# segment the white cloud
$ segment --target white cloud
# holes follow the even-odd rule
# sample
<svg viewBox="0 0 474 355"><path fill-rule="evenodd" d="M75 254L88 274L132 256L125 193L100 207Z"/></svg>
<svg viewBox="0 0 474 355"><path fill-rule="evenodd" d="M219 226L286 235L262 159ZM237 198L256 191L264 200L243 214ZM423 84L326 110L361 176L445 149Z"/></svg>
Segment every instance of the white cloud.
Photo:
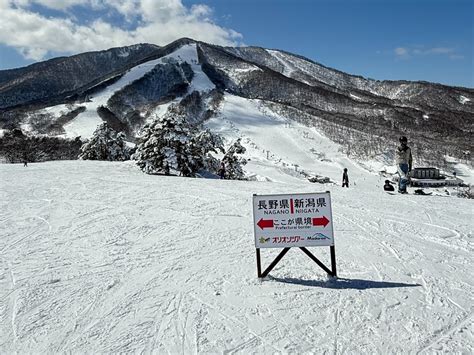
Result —
<svg viewBox="0 0 474 355"><path fill-rule="evenodd" d="M408 50L406 48L402 47L396 47L394 51L397 56L406 56L408 54Z"/></svg>
<svg viewBox="0 0 474 355"><path fill-rule="evenodd" d="M465 57L457 53L455 48L449 47L432 47L416 46L411 47L396 47L393 51L398 58L405 59L417 56L439 55L446 56L451 59L462 59Z"/></svg>
<svg viewBox="0 0 474 355"><path fill-rule="evenodd" d="M65 10L71 7L79 5L83 5L92 4L96 3L96 1L86 0L12 0L9 2L18 7L27 7L33 4L38 4L51 9L60 10Z"/></svg>
<svg viewBox="0 0 474 355"><path fill-rule="evenodd" d="M205 5L194 5L190 8L183 5L181 0L118 0L111 2L104 0L0 0L0 43L16 48L26 59L41 60L50 52L75 53L93 50L97 50L143 42L165 45L174 40L183 37L188 37L207 42L224 45L236 45L242 38L241 34L231 29L221 27L212 21L212 9ZM72 14L75 6L83 6L93 11L98 9L118 12L130 23L138 23L137 27L133 29L126 29L125 24L109 23L98 17L94 22L80 25ZM47 17L40 13L31 11L31 4L37 4L63 12L64 16L60 17Z"/></svg>
<svg viewBox="0 0 474 355"><path fill-rule="evenodd" d="M455 50L452 48L440 47L436 47L434 48L430 48L425 52L428 54L449 54L454 53Z"/></svg>

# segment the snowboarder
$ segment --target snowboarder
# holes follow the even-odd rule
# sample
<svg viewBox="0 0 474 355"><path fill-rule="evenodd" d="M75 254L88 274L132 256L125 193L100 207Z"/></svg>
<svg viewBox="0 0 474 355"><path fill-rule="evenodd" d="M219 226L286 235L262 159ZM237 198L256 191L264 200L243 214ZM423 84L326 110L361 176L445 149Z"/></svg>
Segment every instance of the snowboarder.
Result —
<svg viewBox="0 0 474 355"><path fill-rule="evenodd" d="M349 187L349 183L348 172L347 174L348 169L346 168L344 168L344 170L342 180L342 187Z"/></svg>
<svg viewBox="0 0 474 355"><path fill-rule="evenodd" d="M393 186L389 180L385 180L385 184L384 187L383 185L384 191L393 191L395 190Z"/></svg>
<svg viewBox="0 0 474 355"><path fill-rule="evenodd" d="M407 193L407 186L409 179L408 175L412 168L412 157L411 150L407 144L407 137L403 136L399 138L400 145L397 149L396 154L397 170L400 177L399 180L399 187L398 192L403 194Z"/></svg>
<svg viewBox="0 0 474 355"><path fill-rule="evenodd" d="M218 173L220 177L220 179L225 179L226 167L225 169L225 164L222 160L220 167L218 171Z"/></svg>

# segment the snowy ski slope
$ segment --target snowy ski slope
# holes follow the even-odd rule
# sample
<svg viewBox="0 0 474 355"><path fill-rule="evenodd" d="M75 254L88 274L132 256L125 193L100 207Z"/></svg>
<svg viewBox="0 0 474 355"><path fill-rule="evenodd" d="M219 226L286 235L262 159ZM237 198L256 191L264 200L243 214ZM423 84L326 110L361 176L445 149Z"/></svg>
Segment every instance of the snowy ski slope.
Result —
<svg viewBox="0 0 474 355"><path fill-rule="evenodd" d="M70 122L64 126L66 132L65 136L73 138L79 136L83 138L90 138L97 127L102 121L97 112L97 108L101 106L106 106L108 100L118 91L135 81L141 78L156 66L171 58L175 59L179 62L184 61L191 65L194 72L194 76L189 88L189 93L195 90L200 91L208 91L216 87L203 72L198 62L196 44L189 44L181 47L172 53L164 57L141 64L131 69L121 78L115 83L108 86L94 96L90 98L91 101L83 104L87 109ZM48 112L64 109L64 105L59 105L45 110Z"/></svg>
<svg viewBox="0 0 474 355"><path fill-rule="evenodd" d="M472 201L453 197L404 195L392 196L383 193L376 177L350 165L348 171L357 177L357 185L346 189L334 184L312 184L282 166L276 158L301 164L302 168L316 171L317 165L303 165L308 158L292 152L296 145L292 133L301 128L260 128L268 135L258 140L257 128L241 135L259 145L276 133L282 152L274 150L275 157L266 161L266 152L249 151L253 158L246 168L249 174L271 181L237 181L148 176L140 172L131 162L121 163L78 161L1 166L0 265L0 353L59 352L102 353L106 352L207 353L386 353L425 352L472 353L473 349L473 218ZM298 249L291 250L263 283L257 280L251 205L252 194L314 192L327 190L332 194L335 235L339 280L332 280ZM331 175L349 160L335 156L338 150L333 147L327 155L334 161L319 166L321 175ZM312 248L313 253L328 263L328 248ZM262 250L263 262L267 266L278 251ZM245 129L245 122L234 122L234 129ZM327 142L321 137L315 136L323 148Z"/></svg>
<svg viewBox="0 0 474 355"><path fill-rule="evenodd" d="M353 182L359 182L368 179L373 183L379 182L380 178L370 174L338 151L339 146L320 134L316 129L304 126L294 121L278 115L262 105L258 100L251 100L232 95L226 93L222 107L221 112L206 123L207 127L223 136L228 143L240 138L247 149L245 156L249 159L248 167L249 175L258 180L283 181L287 182L304 179L302 172L312 175L318 174L327 176L338 182L342 179L342 171L344 167L348 168Z"/></svg>

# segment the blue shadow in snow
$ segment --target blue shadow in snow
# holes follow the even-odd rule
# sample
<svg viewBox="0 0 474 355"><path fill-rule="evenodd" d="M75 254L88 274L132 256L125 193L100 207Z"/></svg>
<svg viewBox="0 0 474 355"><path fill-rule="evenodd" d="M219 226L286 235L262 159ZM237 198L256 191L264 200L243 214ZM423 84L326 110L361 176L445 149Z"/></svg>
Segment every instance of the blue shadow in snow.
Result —
<svg viewBox="0 0 474 355"><path fill-rule="evenodd" d="M326 288L335 289L352 289L361 290L383 288L417 287L422 285L419 284L412 284L396 282L379 281L375 281L358 279L336 278L330 279L326 281L318 280L304 280L292 278L286 278L268 277L273 281L285 283L301 285L305 286Z"/></svg>

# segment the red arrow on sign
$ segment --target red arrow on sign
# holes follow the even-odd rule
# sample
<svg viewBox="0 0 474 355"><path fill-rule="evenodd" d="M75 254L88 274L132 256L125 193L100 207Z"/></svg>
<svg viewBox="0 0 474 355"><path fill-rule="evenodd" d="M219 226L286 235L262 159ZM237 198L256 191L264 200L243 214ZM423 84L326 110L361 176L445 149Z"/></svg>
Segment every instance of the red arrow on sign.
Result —
<svg viewBox="0 0 474 355"><path fill-rule="evenodd" d="M257 225L263 230L265 228L272 228L274 227L273 220L265 220L261 218L258 222Z"/></svg>
<svg viewBox="0 0 474 355"><path fill-rule="evenodd" d="M312 218L312 222L313 226L322 226L326 227L329 222L329 221L324 215L323 217L317 218Z"/></svg>

